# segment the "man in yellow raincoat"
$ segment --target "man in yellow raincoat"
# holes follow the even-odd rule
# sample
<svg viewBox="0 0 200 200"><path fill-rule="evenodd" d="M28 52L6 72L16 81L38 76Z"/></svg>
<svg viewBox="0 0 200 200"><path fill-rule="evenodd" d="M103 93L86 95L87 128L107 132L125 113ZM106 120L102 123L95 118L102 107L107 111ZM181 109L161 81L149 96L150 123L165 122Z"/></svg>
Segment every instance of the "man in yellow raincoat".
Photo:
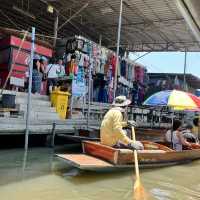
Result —
<svg viewBox="0 0 200 200"><path fill-rule="evenodd" d="M117 97L116 97L113 103L113 107L106 113L102 122L100 130L100 139L102 144L107 145L113 147L122 148L126 148L139 150L143 149L143 147L142 143L138 141L134 142L127 136L126 131L123 130L123 127L127 126L127 122L123 122L123 115L122 113L126 111L126 109L131 102L130 100L126 99L126 97L124 96L119 96Z"/></svg>

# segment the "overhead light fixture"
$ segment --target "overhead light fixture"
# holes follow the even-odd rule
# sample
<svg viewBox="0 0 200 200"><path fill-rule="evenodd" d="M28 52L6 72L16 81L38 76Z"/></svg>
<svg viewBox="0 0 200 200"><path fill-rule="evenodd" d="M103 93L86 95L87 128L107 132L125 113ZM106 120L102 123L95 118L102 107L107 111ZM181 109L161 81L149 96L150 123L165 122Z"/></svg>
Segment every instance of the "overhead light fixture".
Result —
<svg viewBox="0 0 200 200"><path fill-rule="evenodd" d="M54 12L54 10L53 6L49 5L47 7L47 12L52 13Z"/></svg>
<svg viewBox="0 0 200 200"><path fill-rule="evenodd" d="M37 18L35 16L27 11L24 10L15 6L13 6L13 10L17 11L17 12L21 13L21 14L31 18L35 20Z"/></svg>

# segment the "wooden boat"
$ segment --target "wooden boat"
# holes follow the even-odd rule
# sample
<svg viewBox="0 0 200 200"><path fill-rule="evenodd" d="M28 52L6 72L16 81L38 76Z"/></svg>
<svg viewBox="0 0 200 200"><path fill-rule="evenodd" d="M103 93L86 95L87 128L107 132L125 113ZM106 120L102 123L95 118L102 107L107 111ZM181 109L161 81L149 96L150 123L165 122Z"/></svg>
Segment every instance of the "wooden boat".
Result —
<svg viewBox="0 0 200 200"><path fill-rule="evenodd" d="M132 150L126 149L117 149L103 145L97 142L87 141L82 142L83 150L83 154L57 154L56 156L64 161L71 166L76 168L80 170L93 171L108 171L121 170L133 168L134 160L134 155ZM200 146L194 144L193 147L195 149L188 150L184 150L180 152L175 151L166 146L159 144L147 141L143 141L144 149L139 151L138 152L139 168L152 168L168 166L190 162L197 159L200 159Z"/></svg>
<svg viewBox="0 0 200 200"><path fill-rule="evenodd" d="M165 137L165 134L167 130L163 128L155 128L153 129L149 128L145 128L137 127L135 129L138 141L139 140L148 140L154 142L163 142ZM85 130L78 130L78 132L76 135L64 134L57 134L57 136L71 141L80 143L81 142L86 140L91 141L99 141L100 139L100 130L93 130L89 131Z"/></svg>

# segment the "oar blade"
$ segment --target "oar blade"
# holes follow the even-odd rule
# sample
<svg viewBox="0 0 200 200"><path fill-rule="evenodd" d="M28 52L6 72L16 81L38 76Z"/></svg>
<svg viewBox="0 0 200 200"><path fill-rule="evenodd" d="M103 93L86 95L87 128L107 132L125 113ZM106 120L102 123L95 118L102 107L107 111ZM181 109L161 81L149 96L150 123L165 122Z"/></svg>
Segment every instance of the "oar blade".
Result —
<svg viewBox="0 0 200 200"><path fill-rule="evenodd" d="M133 200L147 200L148 198L148 197L147 193L146 193L144 188L140 181L138 180L137 179L134 185L134 189Z"/></svg>

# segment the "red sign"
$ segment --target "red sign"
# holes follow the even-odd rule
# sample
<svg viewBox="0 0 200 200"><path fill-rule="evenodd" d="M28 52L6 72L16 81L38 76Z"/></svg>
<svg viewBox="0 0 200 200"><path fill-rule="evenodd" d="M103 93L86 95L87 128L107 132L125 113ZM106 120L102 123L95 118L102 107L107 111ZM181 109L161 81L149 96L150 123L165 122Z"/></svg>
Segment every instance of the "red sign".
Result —
<svg viewBox="0 0 200 200"><path fill-rule="evenodd" d="M52 57L52 49L44 47L40 45L35 44L35 52L42 55L49 57ZM12 46L20 47L19 46L21 45L22 39L19 38L14 36L11 36L11 41L10 41ZM22 44L22 49L24 49L30 51L31 51L31 42L27 41L24 41L23 46Z"/></svg>
<svg viewBox="0 0 200 200"><path fill-rule="evenodd" d="M12 62L15 63L24 65L28 65L30 61L30 54L22 50L20 52L18 53L18 51L18 50L13 48ZM18 55L17 57L17 52L18 54Z"/></svg>

